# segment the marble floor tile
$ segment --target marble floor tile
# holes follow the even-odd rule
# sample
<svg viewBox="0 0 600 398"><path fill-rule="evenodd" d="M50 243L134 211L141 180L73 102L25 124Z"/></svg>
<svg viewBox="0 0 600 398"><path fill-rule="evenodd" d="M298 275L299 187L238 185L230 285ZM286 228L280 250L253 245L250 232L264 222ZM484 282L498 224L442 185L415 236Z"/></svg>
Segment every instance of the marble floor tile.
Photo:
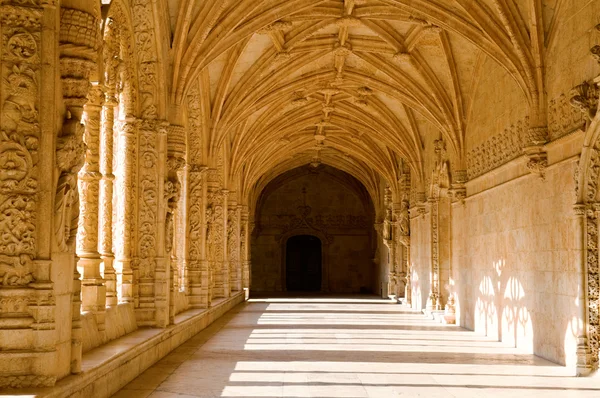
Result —
<svg viewBox="0 0 600 398"><path fill-rule="evenodd" d="M426 318L422 314L385 300L357 296L343 297L254 299L235 308L208 328L182 345L122 389L113 397L120 398L252 397L272 398L277 397L466 397L600 397L600 385L596 379L571 377L570 370L479 334L454 326L442 325Z"/></svg>

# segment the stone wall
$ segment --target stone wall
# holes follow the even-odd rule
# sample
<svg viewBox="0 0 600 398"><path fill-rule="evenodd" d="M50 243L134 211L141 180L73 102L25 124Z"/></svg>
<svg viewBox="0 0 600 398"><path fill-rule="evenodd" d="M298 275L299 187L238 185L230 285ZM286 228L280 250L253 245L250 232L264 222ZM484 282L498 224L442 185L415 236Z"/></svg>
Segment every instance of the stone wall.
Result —
<svg viewBox="0 0 600 398"><path fill-rule="evenodd" d="M576 344L572 323L573 315L577 312L578 274L573 227L574 175L574 161L567 161L551 167L546 173L546 181L527 175L514 181L480 193L453 207L453 275L458 289L457 312L460 325L476 331L562 364L573 364Z"/></svg>
<svg viewBox="0 0 600 398"><path fill-rule="evenodd" d="M321 240L323 256L322 266L325 290L337 293L379 292L372 248L373 228L373 216L365 200L365 192L357 192L360 186L353 178L343 173L321 165L322 170L311 170L305 167L302 173L294 172L288 176L283 176L267 187L257 210L257 229L252 241L252 269L253 291L285 291L285 246L289 237L296 235L315 235Z"/></svg>

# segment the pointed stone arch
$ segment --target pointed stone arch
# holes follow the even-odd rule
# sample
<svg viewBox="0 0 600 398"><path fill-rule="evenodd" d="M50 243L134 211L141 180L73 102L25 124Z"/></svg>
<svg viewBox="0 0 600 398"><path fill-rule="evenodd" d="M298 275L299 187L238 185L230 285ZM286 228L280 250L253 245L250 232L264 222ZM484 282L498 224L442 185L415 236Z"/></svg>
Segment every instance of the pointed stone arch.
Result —
<svg viewBox="0 0 600 398"><path fill-rule="evenodd" d="M585 375L598 368L600 345L600 291L599 260L600 256L599 247L600 195L599 191L600 177L600 115L597 111L598 107L598 77L592 84L585 83L575 88L572 94L571 104L587 114L583 147L575 177L576 181L576 204L574 208L577 229L581 231L576 243L576 249L580 254L580 285L579 300L580 316L583 326L578 330L577 367L577 373Z"/></svg>

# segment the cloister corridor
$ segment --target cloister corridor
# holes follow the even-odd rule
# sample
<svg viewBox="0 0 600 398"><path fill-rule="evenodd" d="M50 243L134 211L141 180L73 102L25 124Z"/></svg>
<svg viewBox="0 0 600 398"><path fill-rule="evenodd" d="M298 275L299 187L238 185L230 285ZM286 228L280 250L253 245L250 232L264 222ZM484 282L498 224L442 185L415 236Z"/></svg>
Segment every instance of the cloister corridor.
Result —
<svg viewBox="0 0 600 398"><path fill-rule="evenodd" d="M574 378L568 369L479 334L453 325L444 325L426 318L422 313L374 296L305 296L293 297L255 298L236 307L206 329L176 349L123 388L113 398L257 397L553 397L600 397L600 385L597 378Z"/></svg>

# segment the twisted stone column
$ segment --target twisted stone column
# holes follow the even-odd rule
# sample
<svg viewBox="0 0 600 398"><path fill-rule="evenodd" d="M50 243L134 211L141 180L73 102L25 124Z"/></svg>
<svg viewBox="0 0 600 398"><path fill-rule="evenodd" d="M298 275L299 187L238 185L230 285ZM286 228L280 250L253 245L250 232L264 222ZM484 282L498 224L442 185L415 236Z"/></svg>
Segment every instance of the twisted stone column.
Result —
<svg viewBox="0 0 600 398"><path fill-rule="evenodd" d="M105 313L106 289L100 270L101 259L98 250L99 183L101 176L99 169L100 145L100 117L104 98L103 87L95 85L88 94L88 101L84 107L85 112L84 116L85 126L84 141L86 145L85 162L78 175L79 179L78 183L79 189L80 207L79 226L78 230L76 252L79 258L78 266L82 271L82 311L89 311L94 314L99 331L105 331Z"/></svg>
<svg viewBox="0 0 600 398"><path fill-rule="evenodd" d="M104 106L102 110L102 126L100 134L100 172L102 177L99 186L99 253L103 262L104 268L104 277L106 289L106 306L109 307L118 305L116 272L114 268L113 237L113 195L114 181L115 177L113 173L113 150L114 142L113 138L114 130L114 114L117 103L113 93L107 92Z"/></svg>

